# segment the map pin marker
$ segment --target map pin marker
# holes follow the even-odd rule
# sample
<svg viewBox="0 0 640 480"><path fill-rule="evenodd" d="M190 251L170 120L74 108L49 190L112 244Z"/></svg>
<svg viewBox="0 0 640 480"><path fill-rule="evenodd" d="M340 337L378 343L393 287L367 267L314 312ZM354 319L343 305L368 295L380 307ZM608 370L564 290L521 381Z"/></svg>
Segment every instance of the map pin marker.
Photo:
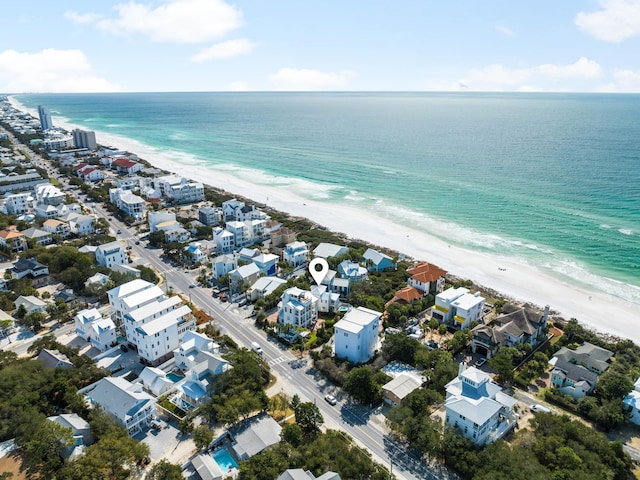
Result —
<svg viewBox="0 0 640 480"><path fill-rule="evenodd" d="M329 266L327 262L324 258L314 258L309 264L308 268L310 273L317 285L320 285L322 281L325 277L329 269ZM320 266L320 271L315 267Z"/></svg>

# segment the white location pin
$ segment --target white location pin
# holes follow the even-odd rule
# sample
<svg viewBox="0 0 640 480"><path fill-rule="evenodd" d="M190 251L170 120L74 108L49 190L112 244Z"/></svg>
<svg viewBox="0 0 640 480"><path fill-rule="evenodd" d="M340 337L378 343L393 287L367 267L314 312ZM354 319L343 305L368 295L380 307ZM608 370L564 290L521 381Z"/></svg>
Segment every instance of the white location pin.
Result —
<svg viewBox="0 0 640 480"><path fill-rule="evenodd" d="M309 264L308 268L310 273L317 285L320 285L322 281L325 277L329 269L329 266L327 262L324 258L314 258ZM319 265L320 270L316 269Z"/></svg>

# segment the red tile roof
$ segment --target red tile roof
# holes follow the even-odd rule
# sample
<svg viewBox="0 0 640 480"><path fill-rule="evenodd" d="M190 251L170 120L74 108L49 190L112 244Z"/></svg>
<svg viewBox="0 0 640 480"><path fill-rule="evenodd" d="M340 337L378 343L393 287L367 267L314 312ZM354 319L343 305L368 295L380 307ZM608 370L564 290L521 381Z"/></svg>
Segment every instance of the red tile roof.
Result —
<svg viewBox="0 0 640 480"><path fill-rule="evenodd" d="M422 263L420 263L414 267L407 269L407 273L411 275L412 279L422 283L428 283L436 281L448 272L432 264L425 262Z"/></svg>
<svg viewBox="0 0 640 480"><path fill-rule="evenodd" d="M423 297L422 293L413 287L405 287L395 293L394 298L399 301L406 303L410 303Z"/></svg>

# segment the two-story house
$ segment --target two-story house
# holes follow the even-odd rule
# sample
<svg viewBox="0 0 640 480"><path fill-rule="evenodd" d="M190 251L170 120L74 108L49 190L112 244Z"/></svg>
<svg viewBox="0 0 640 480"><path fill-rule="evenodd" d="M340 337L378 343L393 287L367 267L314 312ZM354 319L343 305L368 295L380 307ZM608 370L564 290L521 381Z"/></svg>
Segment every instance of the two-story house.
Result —
<svg viewBox="0 0 640 480"><path fill-rule="evenodd" d="M432 318L436 318L439 322L447 325L459 330L469 327L472 322L480 322L482 319L485 300L478 292L471 294L468 289L463 287L453 288L453 287L436 295L435 300L435 304L432 310Z"/></svg>
<svg viewBox="0 0 640 480"><path fill-rule="evenodd" d="M111 268L117 265L123 265L128 263L128 260L126 251L122 244L118 241L114 241L106 244L100 245L96 248L95 254L96 262L101 266Z"/></svg>
<svg viewBox="0 0 640 480"><path fill-rule="evenodd" d="M335 355L340 358L344 358L356 364L368 362L374 356L378 340L381 313L373 310L362 307L358 307L348 311L341 320L334 325L334 341Z"/></svg>

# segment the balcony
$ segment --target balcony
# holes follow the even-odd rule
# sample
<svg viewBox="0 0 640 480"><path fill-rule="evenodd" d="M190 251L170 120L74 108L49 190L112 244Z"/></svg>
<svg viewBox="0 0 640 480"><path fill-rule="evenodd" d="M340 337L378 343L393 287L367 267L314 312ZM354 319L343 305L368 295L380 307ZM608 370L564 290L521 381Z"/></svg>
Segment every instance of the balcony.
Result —
<svg viewBox="0 0 640 480"><path fill-rule="evenodd" d="M439 311L445 313L446 313L450 310L447 308L436 304L435 306L434 304L434 308Z"/></svg>

